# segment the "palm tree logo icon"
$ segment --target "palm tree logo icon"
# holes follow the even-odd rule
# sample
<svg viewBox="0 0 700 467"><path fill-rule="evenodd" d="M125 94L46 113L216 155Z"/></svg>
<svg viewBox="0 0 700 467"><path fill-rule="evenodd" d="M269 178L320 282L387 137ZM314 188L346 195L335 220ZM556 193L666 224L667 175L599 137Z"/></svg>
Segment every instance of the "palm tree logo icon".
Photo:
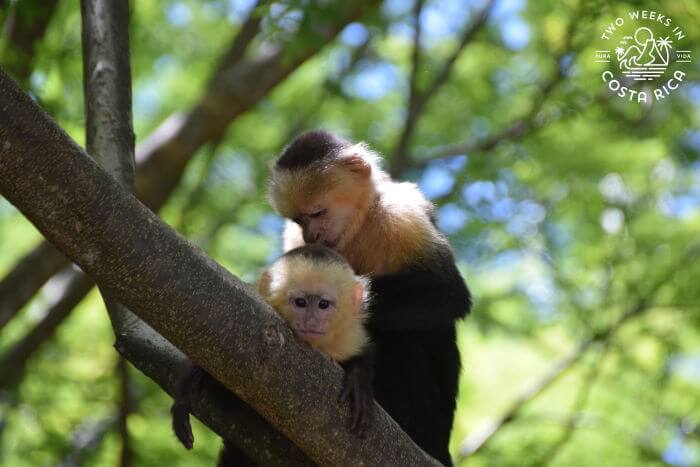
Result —
<svg viewBox="0 0 700 467"><path fill-rule="evenodd" d="M672 42L669 37L655 39L653 32L648 27L640 27L635 32L634 36L625 36L615 50L617 59L622 73L637 81L650 81L664 74L669 64L670 51Z"/></svg>

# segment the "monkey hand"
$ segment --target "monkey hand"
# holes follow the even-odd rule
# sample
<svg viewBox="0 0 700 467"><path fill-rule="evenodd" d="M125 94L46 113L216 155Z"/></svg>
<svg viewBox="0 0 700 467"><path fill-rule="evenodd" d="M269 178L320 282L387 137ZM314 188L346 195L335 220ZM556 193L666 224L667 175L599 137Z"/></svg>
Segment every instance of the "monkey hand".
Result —
<svg viewBox="0 0 700 467"><path fill-rule="evenodd" d="M171 408L172 420L172 427L175 434L187 450L192 449L194 442L194 437L191 426L189 415L191 411L192 401L192 396L199 392L203 383L208 377L207 373L200 367L191 363L186 369L184 375L179 382L176 388L173 404Z"/></svg>
<svg viewBox="0 0 700 467"><path fill-rule="evenodd" d="M194 441L194 436L191 427L189 413L190 413L188 404L186 404L175 401L171 408L172 420L172 427L175 434L185 448L189 450L192 449Z"/></svg>
<svg viewBox="0 0 700 467"><path fill-rule="evenodd" d="M372 384L372 368L370 360L366 355L361 355L342 363L344 370L343 388L339 397L339 402L350 401L350 406L351 418L350 429L352 433L361 438L365 437L370 427L373 414L374 404L374 400Z"/></svg>

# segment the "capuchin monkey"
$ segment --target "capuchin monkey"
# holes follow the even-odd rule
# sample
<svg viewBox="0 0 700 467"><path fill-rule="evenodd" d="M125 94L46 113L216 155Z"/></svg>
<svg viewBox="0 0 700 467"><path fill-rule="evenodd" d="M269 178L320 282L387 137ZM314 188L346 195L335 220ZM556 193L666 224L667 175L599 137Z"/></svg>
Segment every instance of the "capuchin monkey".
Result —
<svg viewBox="0 0 700 467"><path fill-rule="evenodd" d="M355 273L370 277L373 296L370 306L368 327L374 347L374 391L376 399L421 448L445 465L452 465L448 447L454 412L461 364L456 341L455 322L469 312L471 305L470 293L456 266L454 256L448 242L434 224L434 207L412 183L396 183L379 165L379 156L363 144L354 144L325 131L312 131L301 135L286 146L272 167L269 191L270 202L280 215L289 219L284 231L284 248L290 249L306 244L319 243L335 250L349 262Z"/></svg>
<svg viewBox="0 0 700 467"><path fill-rule="evenodd" d="M366 309L369 302L369 284L366 278L356 275L345 259L329 248L317 244L302 246L288 251L263 272L258 283L258 292L288 323L301 340L338 362L344 370L343 388L339 398L340 402L350 401L351 414L350 429L356 436L364 437L370 425L374 400L372 385L371 347L365 324L367 317ZM191 408L191 398L204 382L213 381L201 367L193 365L179 384L171 411L173 418L172 423L175 434L187 449L192 449L194 440L189 419ZM222 467L227 466L256 465L235 446L225 442L218 465Z"/></svg>

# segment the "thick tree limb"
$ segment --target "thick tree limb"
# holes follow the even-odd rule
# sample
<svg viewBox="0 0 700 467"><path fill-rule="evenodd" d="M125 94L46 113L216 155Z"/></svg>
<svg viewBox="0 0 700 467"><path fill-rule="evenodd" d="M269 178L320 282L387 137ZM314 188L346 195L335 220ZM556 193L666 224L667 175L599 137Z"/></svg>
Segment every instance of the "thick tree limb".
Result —
<svg viewBox="0 0 700 467"><path fill-rule="evenodd" d="M131 95L128 32L129 25L127 0L82 0L84 79L86 110L86 129L88 150L95 160L126 189L131 191L133 187L134 159L134 141L132 128ZM120 347L126 352L128 336L156 335L155 331L101 289L116 335L122 337ZM120 357L118 366L121 400L117 425L122 442L120 461L121 467L129 467L132 457L127 421L132 408L128 376L128 366L124 357ZM236 404L246 407L247 412L257 415L255 430L250 430L239 420L233 419L249 436L256 435L264 440L272 436L284 438L261 417L239 400L235 399ZM154 363L169 359L173 353L170 348L160 347L160 352L171 352L163 355L151 354ZM254 454L265 455L260 461L270 462L269 443L265 443L264 449L257 449ZM221 386L220 396L227 401L235 398ZM245 47L237 39L234 49L242 54ZM253 437L252 447L257 448L262 444ZM210 411L209 416L215 420L221 416ZM232 424L230 419L225 426ZM286 445L291 443L284 439Z"/></svg>
<svg viewBox="0 0 700 467"><path fill-rule="evenodd" d="M134 145L135 138L132 126L132 104L129 33L129 5L127 0L81 0L83 67L83 81L85 108L86 150L108 174L115 178L125 189L132 190L134 183Z"/></svg>
<svg viewBox="0 0 700 467"><path fill-rule="evenodd" d="M268 95L270 91L336 36L343 27L377 4L379 0L371 0L366 2L353 2L341 7L341 14L321 15L327 20L302 28L297 36L280 45L261 47L252 57L244 59L239 51L249 44L250 40L239 38L255 29L247 25L256 20L248 19L220 63L200 100L187 112L174 114L165 121L142 143L136 149L136 195L145 205L157 212L168 199L179 182L187 164L202 145L219 139L232 122ZM68 260L44 242L22 259L0 284L0 290L7 290L9 294L15 294L16 284L23 284L24 293L12 297L7 294L8 306L0 300L0 326L14 316L52 275L69 265ZM291 58L284 53L290 43L301 40L311 30L318 31L317 40L305 42L305 48ZM53 266L52 270L46 269L46 273L34 275L33 270L39 270L42 263Z"/></svg>
<svg viewBox="0 0 700 467"><path fill-rule="evenodd" d="M102 168L128 191L133 191L134 179L134 154L135 138L132 125L132 103L129 34L129 0L81 0L83 79L85 109L86 149ZM136 319L130 311L101 291L109 314L116 332L125 332L126 327Z"/></svg>
<svg viewBox="0 0 700 467"><path fill-rule="evenodd" d="M279 429L315 461L323 465L436 465L398 426L380 407L376 405L372 428L366 439L355 438L346 427L350 408L335 401L341 389L342 370L316 351L300 344L280 317L247 286L178 235L98 167L4 72L0 74L0 193L13 203L53 244L78 264L116 298L188 355L195 362L236 393Z"/></svg>
<svg viewBox="0 0 700 467"><path fill-rule="evenodd" d="M133 130L129 29L129 0L81 0L83 77L85 111L86 145L87 150L103 169L127 190L133 193L134 177L134 154L135 138ZM133 457L128 426L128 418L133 409L129 382L128 363L121 356L116 367L120 386L120 396L117 425L121 445L120 454L120 467L130 467ZM133 313L101 290L103 298L116 333L127 332L128 326L140 324Z"/></svg>
<svg viewBox="0 0 700 467"><path fill-rule="evenodd" d="M257 460L260 465L274 467L314 465L302 451L277 430L271 428L269 422L242 401L234 396L222 385L209 386L205 385L200 392L192 396L192 409L195 416L206 423L211 429L240 448L251 458ZM174 395L179 378L190 366L188 358L154 331L150 330L140 335L131 334L118 337L116 348L123 355L137 368L157 383L169 394Z"/></svg>

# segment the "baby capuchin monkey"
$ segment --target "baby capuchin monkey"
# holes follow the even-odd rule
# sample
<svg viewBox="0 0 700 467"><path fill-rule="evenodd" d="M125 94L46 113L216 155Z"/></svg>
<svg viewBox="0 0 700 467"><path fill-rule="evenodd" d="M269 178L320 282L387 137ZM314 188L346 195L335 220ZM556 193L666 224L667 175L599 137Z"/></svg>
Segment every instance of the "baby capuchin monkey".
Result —
<svg viewBox="0 0 700 467"><path fill-rule="evenodd" d="M312 131L299 136L285 147L272 168L269 197L274 208L288 220L284 235L285 250L306 244L319 243L335 250L349 262L356 274L370 276L373 297L369 309L368 329L374 346L374 392L378 402L423 449L445 465L452 465L448 447L457 395L460 359L456 341L456 321L468 313L471 306L470 293L456 266L454 256L448 242L434 224L434 207L412 183L396 183L379 165L379 156L362 143L354 144L325 131Z"/></svg>
<svg viewBox="0 0 700 467"><path fill-rule="evenodd" d="M338 362L344 370L343 390L339 396L339 402L349 401L351 412L350 430L360 438L365 435L370 425L374 400L372 385L371 347L365 325L367 317L366 308L369 302L369 280L355 274L345 259L332 250L321 245L308 245L289 250L264 271L258 283L258 292L288 323L301 340ZM191 449L194 441L189 419L191 408L191 397L208 376L199 366L193 366L178 388L172 408L173 428L176 435L186 448ZM236 447L225 443L218 466L251 464Z"/></svg>
<svg viewBox="0 0 700 467"><path fill-rule="evenodd" d="M308 344L338 362L345 362L365 352L369 342L368 335L364 325L367 317L366 310L369 288L367 279L355 275L349 265L341 256L330 249L319 245L306 245L287 252L263 272L258 284L258 292L290 325L299 337Z"/></svg>

